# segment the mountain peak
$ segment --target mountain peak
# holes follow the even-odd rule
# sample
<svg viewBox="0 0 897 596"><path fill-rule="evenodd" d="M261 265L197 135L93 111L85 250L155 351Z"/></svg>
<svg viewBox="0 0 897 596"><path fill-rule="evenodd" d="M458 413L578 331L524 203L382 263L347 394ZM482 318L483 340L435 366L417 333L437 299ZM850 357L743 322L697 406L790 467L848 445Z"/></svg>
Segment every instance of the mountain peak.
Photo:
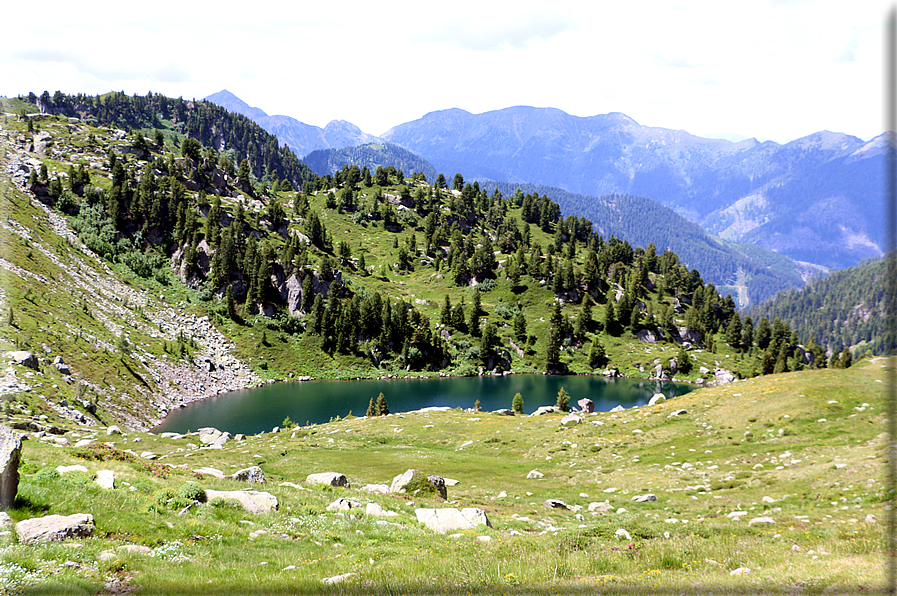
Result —
<svg viewBox="0 0 897 596"><path fill-rule="evenodd" d="M203 99L225 108L230 111L244 115L253 120L264 118L269 114L258 108L250 106L228 90L224 89L222 91L209 95Z"/></svg>

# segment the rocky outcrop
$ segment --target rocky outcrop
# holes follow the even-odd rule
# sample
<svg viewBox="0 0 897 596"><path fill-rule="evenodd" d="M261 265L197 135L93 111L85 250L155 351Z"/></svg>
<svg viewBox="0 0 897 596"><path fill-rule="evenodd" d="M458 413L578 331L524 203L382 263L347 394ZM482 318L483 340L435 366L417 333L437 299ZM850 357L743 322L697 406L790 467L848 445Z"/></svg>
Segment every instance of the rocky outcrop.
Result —
<svg viewBox="0 0 897 596"><path fill-rule="evenodd" d="M419 508L414 511L418 521L429 529L440 534L475 528L480 525L492 527L484 511L477 508L465 508L461 510L454 508L443 508L439 509L427 508Z"/></svg>
<svg viewBox="0 0 897 596"><path fill-rule="evenodd" d="M57 515L52 515L24 520L15 525L15 530L20 543L29 544L37 542L60 541L70 538L91 536L95 528L93 515L80 513L67 516Z"/></svg>
<svg viewBox="0 0 897 596"><path fill-rule="evenodd" d="M21 437L9 428L0 426L0 510L5 510L13 506L17 492L19 480L18 468L21 454Z"/></svg>
<svg viewBox="0 0 897 596"><path fill-rule="evenodd" d="M577 404L582 412L590 413L594 412L594 402L587 398L583 398L578 401Z"/></svg>
<svg viewBox="0 0 897 596"><path fill-rule="evenodd" d="M314 473L308 475L305 482L309 484L317 484L338 487L349 488L350 485L345 475L334 472L325 472L323 473Z"/></svg>
<svg viewBox="0 0 897 596"><path fill-rule="evenodd" d="M661 393L657 393L652 396L649 401L647 405L651 406L662 403L666 401L666 397Z"/></svg>

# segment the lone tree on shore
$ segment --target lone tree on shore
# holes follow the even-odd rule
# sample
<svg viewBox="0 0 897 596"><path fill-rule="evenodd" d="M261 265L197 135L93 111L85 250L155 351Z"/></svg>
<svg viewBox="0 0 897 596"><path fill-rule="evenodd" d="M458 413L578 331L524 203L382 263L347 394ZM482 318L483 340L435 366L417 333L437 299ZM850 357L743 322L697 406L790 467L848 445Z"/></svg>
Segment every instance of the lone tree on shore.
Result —
<svg viewBox="0 0 897 596"><path fill-rule="evenodd" d="M389 414L389 410L384 394L381 392L378 397L375 404L378 416L385 416Z"/></svg>
<svg viewBox="0 0 897 596"><path fill-rule="evenodd" d="M514 395L512 402L512 407L513 411L517 414L523 414L524 401L521 394L519 392Z"/></svg>
<svg viewBox="0 0 897 596"><path fill-rule="evenodd" d="M565 412L568 410L569 404L569 396L562 386L558 393L556 402L555 407Z"/></svg>

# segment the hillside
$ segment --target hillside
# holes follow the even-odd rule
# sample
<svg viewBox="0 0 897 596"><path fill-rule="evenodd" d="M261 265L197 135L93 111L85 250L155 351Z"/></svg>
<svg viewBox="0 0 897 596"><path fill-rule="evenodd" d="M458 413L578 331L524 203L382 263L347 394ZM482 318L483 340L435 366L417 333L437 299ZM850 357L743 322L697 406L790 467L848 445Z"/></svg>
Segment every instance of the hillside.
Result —
<svg viewBox="0 0 897 596"><path fill-rule="evenodd" d="M3 589L59 594L333 594L609 594L880 593L886 582L882 539L887 491L880 478L887 452L880 435L885 413L877 396L886 373L880 359L843 371L810 371L753 379L727 386L699 390L659 405L585 415L576 423L561 424L560 414L524 417L450 410L393 414L386 417L355 418L226 440L219 449L209 448L207 435L161 435L79 427L24 442L16 506L8 511L19 533L28 518L51 515L92 514L92 536L55 542L17 543L12 536L1 536ZM489 525L462 524L438 533L419 521L430 509L447 510L477 508ZM389 492L391 480L411 467L447 480L445 500L421 480L401 492ZM345 475L348 488L307 483L309 474L328 472ZM233 499L252 488L262 512L253 513ZM234 473L251 469L256 484L230 479Z"/></svg>
<svg viewBox="0 0 897 596"><path fill-rule="evenodd" d="M894 312L894 305L887 304L888 288L888 263L885 258L847 269L833 272L828 276L815 280L804 288L779 294L774 299L752 306L748 312L755 318L765 317L772 319L778 317L785 321L803 337L810 337L830 351L840 352L849 347L855 357L868 350L878 354L890 353L893 348L893 341L889 342L888 321L889 314Z"/></svg>
<svg viewBox="0 0 897 596"><path fill-rule="evenodd" d="M698 225L688 220L671 209L649 198L618 194L591 197L572 193L553 187L486 181L480 186L491 191L497 189L504 194L513 195L517 190L549 196L556 200L565 212L574 213L591 212L595 219L597 231L605 237L615 236L637 246L646 246L653 243L661 250L669 250L677 254L686 266L699 270L707 281L712 282L722 294L732 294L739 308L768 299L781 290L800 287L804 284L803 276L808 272L789 259L755 245L742 245L711 237Z"/></svg>
<svg viewBox="0 0 897 596"><path fill-rule="evenodd" d="M421 172L427 180L435 181L438 174L432 164L413 153L398 146L387 144L369 144L339 149L320 149L307 154L303 160L313 172L320 176L332 175L346 167L354 165L360 168L367 167L370 171L374 171L379 167L387 168L391 166L404 172Z"/></svg>
<svg viewBox="0 0 897 596"><path fill-rule="evenodd" d="M758 245L800 261L807 261L830 268L850 267L863 259L880 255L884 136L866 143L853 136L823 131L783 145L749 139L736 143L720 139L705 139L681 131L643 126L621 113L612 113L584 118L572 116L556 109L519 106L480 114L455 109L432 112L415 121L398 125L383 135L383 139L420 154L442 172L464 172L468 178L498 180L556 186L575 193L596 196L614 193L649 197L681 213L710 232L731 241ZM597 214L583 204L577 213L598 222Z"/></svg>
<svg viewBox="0 0 897 596"><path fill-rule="evenodd" d="M328 177L317 177L256 125L207 103L113 95L105 98L55 97L58 112L74 111L82 116L26 116L34 107L17 100L7 102L4 133L7 211L2 241L13 248L4 262L6 314L0 332L7 349L43 353L35 370L13 369L7 383L21 409L45 412L46 416L145 427L181 403L247 384L296 376L339 378L527 373L620 375L702 382L791 370L821 364L814 345L803 346L786 324L742 321L733 301L680 262L676 254L601 236L586 218L563 217L560 206L545 195L489 193L455 175L451 190L440 175L430 185L422 174L405 175L392 166L374 170L346 167ZM119 121L136 123L131 134L107 125ZM229 156L239 155L254 146L237 168ZM187 133L210 139L217 147L205 146ZM164 128L138 128L143 121Z"/></svg>

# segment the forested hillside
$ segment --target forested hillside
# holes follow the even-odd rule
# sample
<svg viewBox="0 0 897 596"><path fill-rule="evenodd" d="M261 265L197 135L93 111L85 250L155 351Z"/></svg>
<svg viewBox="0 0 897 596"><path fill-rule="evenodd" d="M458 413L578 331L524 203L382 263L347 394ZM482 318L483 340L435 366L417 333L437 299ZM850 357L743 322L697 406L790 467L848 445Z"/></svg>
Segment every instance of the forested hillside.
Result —
<svg viewBox="0 0 897 596"><path fill-rule="evenodd" d="M346 166L356 165L361 168L367 167L371 171L375 171L379 167L387 168L391 166L404 172L420 172L429 180L436 180L437 172L433 165L417 155L396 145L384 143L382 144L369 144L339 149L323 149L312 151L303 160L313 171L320 176L332 174Z"/></svg>
<svg viewBox="0 0 897 596"><path fill-rule="evenodd" d="M894 347L893 338L889 339L888 322L889 313L893 313L895 305L888 303L888 261L882 258L857 267L836 271L825 277L814 281L802 289L783 292L771 300L753 306L748 310L752 317L780 318L787 322L803 337L814 337L816 342L837 353L849 347L855 356L869 350L876 354L889 354ZM892 288L895 282L892 278Z"/></svg>
<svg viewBox="0 0 897 596"><path fill-rule="evenodd" d="M676 253L688 267L699 270L705 278L720 288L725 288L739 300L739 307L768 299L781 289L801 287L804 283L793 262L786 258L754 245L737 245L712 238L697 225L681 216L671 209L649 198L622 194L615 194L592 197L567 192L559 188L489 181L482 184L484 188L497 189L506 194L513 194L518 187L526 192L552 196L566 212L591 214L599 234L625 239L635 245L645 246L653 242L660 250L669 249ZM743 289L743 295L737 295Z"/></svg>
<svg viewBox="0 0 897 596"><path fill-rule="evenodd" d="M711 381L719 370L745 376L827 365L817 346L807 345L783 322L741 320L731 296L723 296L673 252L603 236L586 217L563 216L559 203L539 193L488 191L456 174L450 181L388 167L348 167L318 177L251 122L211 105L149 96L68 97L58 94L47 106L59 115L34 115L25 103L6 116L15 180L22 190L65 216L81 242L127 282L164 296L182 296L182 305L203 314L260 376L281 380L293 375L349 378L392 375L463 375L511 372L586 373ZM94 334L112 333L118 340L94 339L101 358L119 352L123 369L83 367L84 379L98 388L141 380L142 391L161 391L149 369L166 353L189 361L196 342L179 332L176 343L147 331L139 359L133 358L124 329L111 323ZM50 290L25 277L11 285L9 315L2 333L8 343L28 347L41 340L51 350L67 351L42 334L48 311L34 299ZM14 267L28 269L33 253L23 244ZM9 221L22 219L15 202L8 204ZM198 360L193 365L215 369L215 362ZM54 306L63 318L69 303Z"/></svg>

